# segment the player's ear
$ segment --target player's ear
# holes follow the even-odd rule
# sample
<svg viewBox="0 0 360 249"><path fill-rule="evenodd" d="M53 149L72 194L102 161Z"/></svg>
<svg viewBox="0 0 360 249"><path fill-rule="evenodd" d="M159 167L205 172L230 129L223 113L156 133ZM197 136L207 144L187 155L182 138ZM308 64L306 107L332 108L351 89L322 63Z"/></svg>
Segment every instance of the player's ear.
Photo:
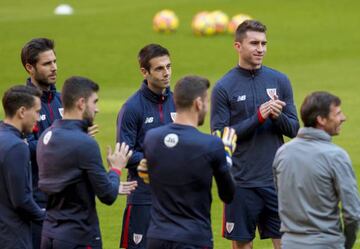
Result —
<svg viewBox="0 0 360 249"><path fill-rule="evenodd" d="M27 107L22 106L16 111L16 115L21 119L23 119L25 117L25 113L27 109L25 108Z"/></svg>
<svg viewBox="0 0 360 249"><path fill-rule="evenodd" d="M234 48L239 54L241 47L241 43L239 41L235 41L234 44Z"/></svg>
<svg viewBox="0 0 360 249"><path fill-rule="evenodd" d="M326 125L327 119L326 117L321 117L319 114L316 118L317 126L322 127L324 127Z"/></svg>
<svg viewBox="0 0 360 249"><path fill-rule="evenodd" d="M25 69L26 69L28 73L32 75L34 73L35 69L36 68L32 65L28 63L25 64Z"/></svg>
<svg viewBox="0 0 360 249"><path fill-rule="evenodd" d="M149 73L145 68L141 67L140 70L140 71L144 78L146 78L146 77L148 74Z"/></svg>
<svg viewBox="0 0 360 249"><path fill-rule="evenodd" d="M203 106L203 103L201 98L200 96L198 97L194 100L194 104L197 111L202 110Z"/></svg>
<svg viewBox="0 0 360 249"><path fill-rule="evenodd" d="M86 101L84 97L79 98L76 102L76 107L77 109L82 111L86 109Z"/></svg>

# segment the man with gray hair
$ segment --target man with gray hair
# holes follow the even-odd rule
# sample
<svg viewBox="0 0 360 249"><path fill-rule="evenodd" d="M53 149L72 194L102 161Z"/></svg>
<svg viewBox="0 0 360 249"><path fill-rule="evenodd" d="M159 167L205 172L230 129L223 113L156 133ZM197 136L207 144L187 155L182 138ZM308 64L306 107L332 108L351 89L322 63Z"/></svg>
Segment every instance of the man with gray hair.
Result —
<svg viewBox="0 0 360 249"><path fill-rule="evenodd" d="M301 249L305 248L318 249L324 248L333 249L351 249L355 241L360 219L360 201L355 177L349 156L343 149L331 142L331 137L339 134L341 125L345 121L345 117L340 108L341 101L338 97L326 92L315 92L306 97L301 107L301 117L305 127L300 129L296 138L284 145L277 151L273 165L274 176L278 192L279 208L281 223L281 231L285 233L282 238L282 249ZM339 205L340 201L343 220L341 222ZM344 223L344 229L340 226Z"/></svg>

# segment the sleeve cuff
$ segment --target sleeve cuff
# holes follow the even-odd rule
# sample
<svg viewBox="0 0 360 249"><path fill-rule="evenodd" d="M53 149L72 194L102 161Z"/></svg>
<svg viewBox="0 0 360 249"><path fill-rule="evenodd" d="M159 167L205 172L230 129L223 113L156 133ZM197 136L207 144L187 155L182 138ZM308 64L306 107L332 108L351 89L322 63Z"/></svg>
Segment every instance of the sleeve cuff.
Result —
<svg viewBox="0 0 360 249"><path fill-rule="evenodd" d="M258 108L257 113L257 115L259 123L261 124L265 122L265 120L262 116L260 111Z"/></svg>
<svg viewBox="0 0 360 249"><path fill-rule="evenodd" d="M116 173L120 176L121 176L121 170L117 169L118 168L111 167L110 171L111 170L114 171Z"/></svg>

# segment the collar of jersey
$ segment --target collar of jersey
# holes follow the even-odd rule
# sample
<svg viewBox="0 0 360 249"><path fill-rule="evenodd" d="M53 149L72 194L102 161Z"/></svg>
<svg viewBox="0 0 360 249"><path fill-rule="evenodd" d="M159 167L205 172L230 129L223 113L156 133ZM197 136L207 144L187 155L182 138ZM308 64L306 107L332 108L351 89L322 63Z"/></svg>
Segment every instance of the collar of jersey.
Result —
<svg viewBox="0 0 360 249"><path fill-rule="evenodd" d="M43 90L42 93L41 99L43 103L44 102L51 101L54 97L56 93L56 88L54 84L51 84L50 87L51 88L47 91ZM28 78L27 81L27 85L33 87L37 87L31 82L31 78Z"/></svg>
<svg viewBox="0 0 360 249"><path fill-rule="evenodd" d="M170 87L168 87L166 88L164 93L162 94L157 94L150 90L148 86L148 84L146 80L145 79L142 83L141 90L144 96L151 101L155 103L160 103L164 102L170 93Z"/></svg>

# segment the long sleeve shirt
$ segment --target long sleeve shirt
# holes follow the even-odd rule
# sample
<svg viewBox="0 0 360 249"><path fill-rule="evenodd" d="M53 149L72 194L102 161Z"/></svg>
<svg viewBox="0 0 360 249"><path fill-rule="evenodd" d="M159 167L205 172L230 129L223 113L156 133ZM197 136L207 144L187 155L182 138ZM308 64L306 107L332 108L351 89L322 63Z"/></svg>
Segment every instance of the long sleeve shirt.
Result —
<svg viewBox="0 0 360 249"><path fill-rule="evenodd" d="M344 237L342 229L340 214L340 209L345 227L360 222L360 201L355 177L348 154L341 148L331 142L331 136L322 130L308 127L300 129L296 138L281 147L276 154L273 166L275 181L278 192L279 208L279 213L281 221L281 231L285 233L283 238L286 243L303 243L303 245L316 245L329 246L329 248L344 248ZM341 210L338 204L341 203Z"/></svg>
<svg viewBox="0 0 360 249"><path fill-rule="evenodd" d="M0 239L1 248L32 248L31 231L31 222L40 222L44 219L45 213L35 202L32 195L31 176L30 154L29 149L20 131L8 124L0 122L0 224L1 228Z"/></svg>

